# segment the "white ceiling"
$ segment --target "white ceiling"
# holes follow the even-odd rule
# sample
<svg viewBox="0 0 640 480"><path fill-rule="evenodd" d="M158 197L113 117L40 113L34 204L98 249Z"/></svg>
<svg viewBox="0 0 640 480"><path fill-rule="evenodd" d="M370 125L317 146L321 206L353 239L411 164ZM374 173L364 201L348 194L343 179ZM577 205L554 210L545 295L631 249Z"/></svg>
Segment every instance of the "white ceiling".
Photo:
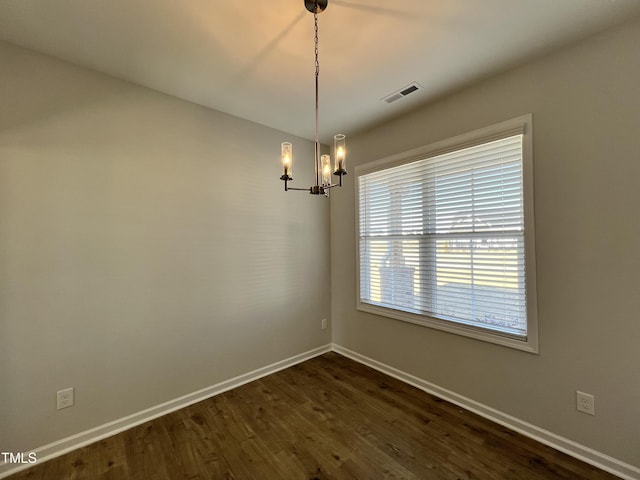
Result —
<svg viewBox="0 0 640 480"><path fill-rule="evenodd" d="M304 0L239 1L215 0L0 0L0 39L44 53L231 114L308 138L314 138L314 100L313 15L304 8ZM328 9L319 15L320 45L320 127L322 140L328 144L331 134L341 132L349 135L465 85L515 65L544 52L592 34L640 14L640 0L329 0ZM425 88L391 105L380 100L415 80Z"/></svg>

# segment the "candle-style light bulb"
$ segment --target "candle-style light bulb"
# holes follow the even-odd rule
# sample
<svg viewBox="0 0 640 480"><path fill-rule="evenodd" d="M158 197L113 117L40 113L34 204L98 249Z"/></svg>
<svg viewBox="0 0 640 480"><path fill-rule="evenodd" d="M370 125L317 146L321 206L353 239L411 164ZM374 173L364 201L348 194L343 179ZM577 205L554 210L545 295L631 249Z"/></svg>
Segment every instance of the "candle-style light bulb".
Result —
<svg viewBox="0 0 640 480"><path fill-rule="evenodd" d="M334 135L334 143L335 165L334 173L341 175L346 173L346 142L345 135L341 134Z"/></svg>
<svg viewBox="0 0 640 480"><path fill-rule="evenodd" d="M292 144L288 142L283 142L281 145L281 160L284 172L283 177L292 178L292 167L293 159L292 148Z"/></svg>
<svg viewBox="0 0 640 480"><path fill-rule="evenodd" d="M325 154L321 156L322 176L323 185L327 186L331 184L331 164L330 155Z"/></svg>

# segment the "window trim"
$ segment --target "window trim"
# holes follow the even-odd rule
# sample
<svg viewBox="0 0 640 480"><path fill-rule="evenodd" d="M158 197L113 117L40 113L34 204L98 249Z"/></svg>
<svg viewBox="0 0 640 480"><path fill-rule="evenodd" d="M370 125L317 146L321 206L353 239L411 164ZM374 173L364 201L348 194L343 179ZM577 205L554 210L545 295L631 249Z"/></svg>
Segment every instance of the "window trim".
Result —
<svg viewBox="0 0 640 480"><path fill-rule="evenodd" d="M534 215L533 128L533 115L529 113L506 121L397 154L386 157L355 167L356 249L356 266L357 310L472 338L532 353L539 354L538 333ZM358 177L363 175L485 143L522 133L522 160L525 260L527 299L527 336L524 338L465 324L452 322L422 314L416 314L362 302L360 295L360 228L359 211L360 195Z"/></svg>

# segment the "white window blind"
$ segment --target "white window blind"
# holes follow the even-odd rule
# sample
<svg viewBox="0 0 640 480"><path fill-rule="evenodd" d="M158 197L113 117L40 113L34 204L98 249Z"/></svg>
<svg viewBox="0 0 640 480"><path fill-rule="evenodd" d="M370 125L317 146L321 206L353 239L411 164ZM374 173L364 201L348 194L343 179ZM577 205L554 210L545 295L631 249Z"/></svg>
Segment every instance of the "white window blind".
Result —
<svg viewBox="0 0 640 480"><path fill-rule="evenodd" d="M523 133L509 136L391 167L378 169L358 176L359 222L359 258L360 302L439 319L522 339L527 338L527 291L526 287L523 191Z"/></svg>

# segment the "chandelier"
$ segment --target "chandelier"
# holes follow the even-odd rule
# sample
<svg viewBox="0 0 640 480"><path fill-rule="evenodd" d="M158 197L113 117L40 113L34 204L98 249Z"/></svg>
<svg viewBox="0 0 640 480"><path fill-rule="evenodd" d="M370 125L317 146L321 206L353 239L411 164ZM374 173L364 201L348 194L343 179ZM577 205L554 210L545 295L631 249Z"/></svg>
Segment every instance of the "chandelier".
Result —
<svg viewBox="0 0 640 480"><path fill-rule="evenodd" d="M315 185L308 188L293 188L288 186L288 182L293 180L292 174L293 154L291 142L282 142L281 147L281 160L284 172L280 179L284 181L285 191L292 190L307 191L311 194L328 196L329 189L342 185L342 176L346 175L346 150L345 135L341 134L334 135L334 157L335 161L333 174L339 177L339 183L334 185L331 181L331 162L330 155L326 154L321 155L319 138L318 113L319 98L318 89L319 68L318 51L318 14L326 9L329 0L304 0L305 8L314 15L315 72L315 146L314 155L315 177Z"/></svg>

